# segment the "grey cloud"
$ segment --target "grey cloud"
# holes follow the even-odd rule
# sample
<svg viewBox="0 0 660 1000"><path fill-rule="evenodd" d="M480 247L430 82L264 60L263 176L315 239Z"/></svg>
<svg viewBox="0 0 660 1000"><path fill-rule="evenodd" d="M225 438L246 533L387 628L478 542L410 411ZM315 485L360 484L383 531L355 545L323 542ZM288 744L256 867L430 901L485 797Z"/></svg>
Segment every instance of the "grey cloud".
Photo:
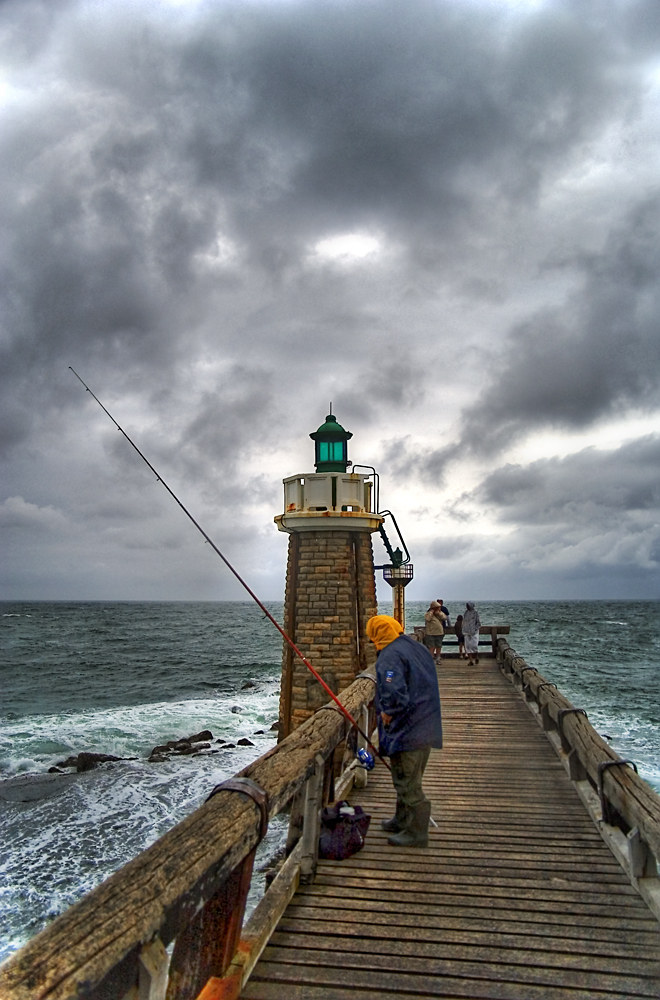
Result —
<svg viewBox="0 0 660 1000"><path fill-rule="evenodd" d="M507 465L489 475L478 490L479 497L487 504L493 506L503 521L530 524L564 523L585 525L615 521L623 524L624 516L638 512L651 512L655 519L660 513L660 437L653 435L625 445L615 450L603 451L589 448L563 458L541 459L527 466Z"/></svg>
<svg viewBox="0 0 660 1000"><path fill-rule="evenodd" d="M453 559L462 556L475 546L478 540L475 536L464 535L462 536L456 536L440 538L431 543L429 550L430 555L435 559L443 561Z"/></svg>
<svg viewBox="0 0 660 1000"><path fill-rule="evenodd" d="M601 416L614 414L625 405L656 406L660 397L660 261L660 197L656 193L640 202L616 231L611 234L602 253L583 261L584 285L561 309L548 310L515 327L493 380L476 404L466 411L461 444L477 452L503 448L537 426L585 427ZM452 453L437 455L441 469Z"/></svg>

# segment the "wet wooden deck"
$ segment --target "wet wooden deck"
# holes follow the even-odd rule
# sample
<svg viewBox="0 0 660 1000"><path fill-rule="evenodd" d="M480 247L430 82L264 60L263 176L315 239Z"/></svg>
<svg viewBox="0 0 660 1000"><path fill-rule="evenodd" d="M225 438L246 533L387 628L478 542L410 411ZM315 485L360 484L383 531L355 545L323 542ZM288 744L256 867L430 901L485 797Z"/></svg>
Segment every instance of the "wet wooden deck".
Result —
<svg viewBox="0 0 660 1000"><path fill-rule="evenodd" d="M427 849L390 848L379 821L393 812L394 797L388 773L378 764L366 788L351 795L373 815L365 849L345 862L320 862L315 884L298 889L241 995L246 1000L393 1000L408 997L497 998L501 1000L623 1000L660 996L660 927L600 838L547 739L516 692L489 657L474 669L457 660L444 661L440 673L446 749L433 752L424 780L437 824Z"/></svg>

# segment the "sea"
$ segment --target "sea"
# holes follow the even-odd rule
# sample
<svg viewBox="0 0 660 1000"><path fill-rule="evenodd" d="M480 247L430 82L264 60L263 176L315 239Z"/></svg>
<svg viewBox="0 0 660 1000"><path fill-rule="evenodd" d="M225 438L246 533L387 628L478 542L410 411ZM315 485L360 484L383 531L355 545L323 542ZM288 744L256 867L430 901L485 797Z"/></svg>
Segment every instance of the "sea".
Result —
<svg viewBox="0 0 660 1000"><path fill-rule="evenodd" d="M281 636L255 604L238 602L70 602L0 602L0 960L6 958L49 922L197 808L217 784L275 745L279 695ZM622 757L635 759L641 775L660 792L660 601L522 601L478 603L482 624L510 624L510 644L577 706L586 710L593 725ZM47 794L27 802L2 798L3 780L44 773L84 750L123 758L64 780L51 779ZM249 906L254 906L263 888L264 872L286 838L286 816L275 818L260 848ZM154 763L147 761L154 746L211 730L210 748L199 756L181 756ZM408 602L406 630L422 622L427 603ZM271 601L267 609L281 621L283 604ZM463 602L446 602L453 617L465 608ZM380 604L380 613L391 613L390 605Z"/></svg>

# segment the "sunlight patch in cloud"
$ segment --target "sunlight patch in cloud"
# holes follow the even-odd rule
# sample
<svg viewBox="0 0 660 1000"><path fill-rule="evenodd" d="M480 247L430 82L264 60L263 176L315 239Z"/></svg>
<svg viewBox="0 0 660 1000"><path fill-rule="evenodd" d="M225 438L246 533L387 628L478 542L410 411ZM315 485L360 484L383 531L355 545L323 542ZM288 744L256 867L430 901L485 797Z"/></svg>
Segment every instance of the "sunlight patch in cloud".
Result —
<svg viewBox="0 0 660 1000"><path fill-rule="evenodd" d="M350 263L354 261L358 261L378 253L381 249L381 244L379 240L370 235L358 233L348 233L327 238L320 241L314 247L315 257L325 260Z"/></svg>
<svg viewBox="0 0 660 1000"><path fill-rule="evenodd" d="M569 432L548 430L533 434L523 442L506 452L506 461L521 463L531 462L541 458L562 457L579 452L585 448L593 447L599 450L611 450L619 448L626 443L653 433L657 432L659 414L655 412L650 414L631 414L618 420L608 421L584 431Z"/></svg>

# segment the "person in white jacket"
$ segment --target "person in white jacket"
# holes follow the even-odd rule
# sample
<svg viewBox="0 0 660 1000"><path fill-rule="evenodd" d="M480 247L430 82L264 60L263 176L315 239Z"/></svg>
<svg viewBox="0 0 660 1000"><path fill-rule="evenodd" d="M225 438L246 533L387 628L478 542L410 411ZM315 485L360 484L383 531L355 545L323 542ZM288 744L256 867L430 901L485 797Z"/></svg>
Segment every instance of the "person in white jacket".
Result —
<svg viewBox="0 0 660 1000"><path fill-rule="evenodd" d="M468 665L473 665L473 663L479 663L478 650L479 631L481 624L478 612L473 602L467 602L466 607L466 611L463 617L462 629L465 641L465 647L468 658Z"/></svg>

